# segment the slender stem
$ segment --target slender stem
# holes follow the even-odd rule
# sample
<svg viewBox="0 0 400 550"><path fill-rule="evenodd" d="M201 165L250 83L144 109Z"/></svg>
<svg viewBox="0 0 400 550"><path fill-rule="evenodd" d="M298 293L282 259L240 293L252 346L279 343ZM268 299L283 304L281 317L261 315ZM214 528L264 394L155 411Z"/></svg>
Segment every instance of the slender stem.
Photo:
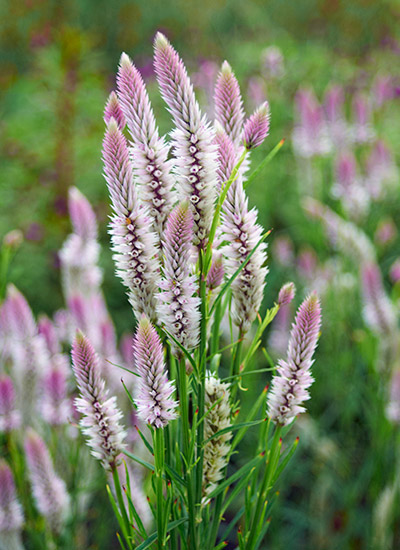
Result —
<svg viewBox="0 0 400 550"><path fill-rule="evenodd" d="M190 455L190 430L188 414L188 399L187 378L185 360L183 357L179 364L179 374L178 378L179 386L179 399L181 412L182 428L182 438L184 454L185 459L188 466L185 470L185 479L187 484L188 502L189 526L190 539L192 540L193 549L195 547L195 507L192 483L192 477L190 469L191 458Z"/></svg>
<svg viewBox="0 0 400 550"><path fill-rule="evenodd" d="M162 427L154 430L154 446L155 464L156 486L157 514L157 536L158 550L162 550L165 548L164 541L164 512L167 513L164 509L163 484L164 458L165 449L164 448L164 435Z"/></svg>
<svg viewBox="0 0 400 550"><path fill-rule="evenodd" d="M241 354L242 350L244 333L243 333L242 329L240 329L238 342L236 346L235 354L232 362L230 375L233 377L238 375L239 373L241 361ZM236 382L232 385L231 392L231 400L233 403L236 396L239 380L234 378L232 379Z"/></svg>
<svg viewBox="0 0 400 550"><path fill-rule="evenodd" d="M268 494L270 483L276 468L277 463L279 459L279 454L280 446L279 444L281 431L282 427L277 426L272 443L262 481L260 487L256 508L253 519L249 537L246 546L245 545L246 550L253 550L254 545L258 534L260 518L261 518L266 498Z"/></svg>
<svg viewBox="0 0 400 550"><path fill-rule="evenodd" d="M117 499L120 509L121 514L125 524L127 533L130 535L131 533L131 525L126 511L125 504L123 499L117 466L113 464L112 468L112 472L113 478ZM126 541L130 548L132 548L131 540L127 537Z"/></svg>

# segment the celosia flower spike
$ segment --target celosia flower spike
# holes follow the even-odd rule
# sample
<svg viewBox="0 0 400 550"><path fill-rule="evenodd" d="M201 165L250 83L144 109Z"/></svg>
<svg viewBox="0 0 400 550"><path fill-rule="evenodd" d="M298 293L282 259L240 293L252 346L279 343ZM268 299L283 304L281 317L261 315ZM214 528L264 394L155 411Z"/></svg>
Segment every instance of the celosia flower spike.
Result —
<svg viewBox="0 0 400 550"><path fill-rule="evenodd" d="M255 247L262 237L262 228L257 222L257 211L254 207L250 212L248 208L248 201L244 191L242 182L239 177L230 187L224 206L221 229L227 244L222 248L228 277L232 277ZM233 300L233 320L243 333L247 332L255 319L262 301L266 275L269 271L265 265L267 257L266 250L266 244L262 243L252 255L250 259L240 273L233 282L231 287Z"/></svg>
<svg viewBox="0 0 400 550"><path fill-rule="evenodd" d="M218 482L222 479L224 469L227 463L227 459L230 449L231 432L227 432L217 437L213 437L217 432L227 428L231 425L231 419L230 394L229 385L221 382L218 378L208 372L205 384L205 403L206 415L204 421L204 440L208 442L204 446L203 479L202 487L203 497L203 504L208 502L207 496L217 487ZM212 437L210 441L207 440Z"/></svg>
<svg viewBox="0 0 400 550"><path fill-rule="evenodd" d="M117 273L129 291L129 296L135 315L146 313L151 319L155 319L155 294L157 287L158 267L155 244L156 236L150 228L151 222L142 207L138 203L133 181L132 166L129 157L128 147L125 138L119 129L115 120L111 119L107 127L103 145L104 172L115 213L110 224L110 230L113 247Z"/></svg>
<svg viewBox="0 0 400 550"><path fill-rule="evenodd" d="M215 107L215 118L232 141L236 147L239 145L242 132L245 113L244 115L243 103L238 82L228 62L224 61L216 83L214 95Z"/></svg>
<svg viewBox="0 0 400 550"><path fill-rule="evenodd" d="M268 395L268 415L277 424L284 426L288 424L299 414L306 411L302 404L310 398L308 390L313 381L310 371L313 361L312 357L317 344L321 323L321 311L319 299L316 293L312 293L302 303L297 313L290 335L286 362L280 359L276 374L273 377L271 389Z"/></svg>
<svg viewBox="0 0 400 550"><path fill-rule="evenodd" d="M100 376L99 359L88 339L81 333L77 333L73 343L72 354L73 369L76 379L80 395L75 401L77 410L83 415L80 425L94 456L101 461L104 468L115 468L118 458L124 446L123 442L125 433L119 422L123 416L116 404L116 397L109 397L108 392L105 388L105 382Z"/></svg>
<svg viewBox="0 0 400 550"><path fill-rule="evenodd" d="M135 175L140 185L140 198L148 205L154 228L160 238L163 232L166 220L174 201L172 189L174 181L170 172L172 162L168 160L169 147L163 138L160 138L149 98L142 78L139 72L126 54L122 54L117 78L118 94L120 105L126 119L133 145L132 152L132 162Z"/></svg>
<svg viewBox="0 0 400 550"><path fill-rule="evenodd" d="M218 178L218 190L220 191L224 183L228 182L236 163L236 156L235 147L232 141L218 122L216 122L215 127L216 131L215 142L218 147L218 168L217 172Z"/></svg>
<svg viewBox="0 0 400 550"><path fill-rule="evenodd" d="M267 136L269 132L270 120L270 111L268 102L264 102L245 122L243 132L243 142L247 150L253 149L261 145L264 140Z"/></svg>
<svg viewBox="0 0 400 550"><path fill-rule="evenodd" d="M25 450L29 475L32 486L33 494L38 510L48 522L51 529L59 534L66 519L69 507L69 498L64 481L55 473L49 452L44 442L37 433L29 428L25 440Z"/></svg>
<svg viewBox="0 0 400 550"><path fill-rule="evenodd" d="M177 205L169 216L163 241L164 263L164 278L160 284L162 291L158 296L159 300L158 312L160 321L164 324L167 330L187 349L191 349L197 345L199 336L199 326L200 320L199 305L200 301L198 296L194 296L196 289L195 277L191 274L191 244L193 237L193 223L192 214L187 202ZM174 346L175 353L180 355L180 351Z"/></svg>
<svg viewBox="0 0 400 550"><path fill-rule="evenodd" d="M138 408L138 415L142 420L156 428L164 428L176 415L175 410L178 404L172 397L174 389L173 384L169 382L167 377L163 355L163 350L161 342L156 330L147 318L143 315L139 321L133 345L133 350L135 367L137 372L140 376L139 386L135 402Z"/></svg>
<svg viewBox="0 0 400 550"><path fill-rule="evenodd" d="M23 524L23 515L22 508L17 498L15 485L12 472L5 460L0 459L0 540L2 534L5 532L19 531Z"/></svg>
<svg viewBox="0 0 400 550"><path fill-rule="evenodd" d="M117 123L119 128L122 130L125 129L126 121L116 94L115 91L112 91L106 103L106 105L103 118L106 125L108 124L111 118L114 118Z"/></svg>
<svg viewBox="0 0 400 550"><path fill-rule="evenodd" d="M214 141L215 133L201 113L194 95L193 89L183 63L179 56L168 41L162 34L158 33L155 40L155 55L154 60L155 70L162 95L168 106L177 127L172 133L172 142L175 159L175 170L177 181L177 191L180 196L189 200L192 206L194 223L193 243L201 248L205 247L212 220L216 195L217 173L217 147Z"/></svg>
<svg viewBox="0 0 400 550"><path fill-rule="evenodd" d="M295 286L293 282L289 282L282 286L279 292L278 299L278 305L281 306L289 304L293 299L295 295L296 290Z"/></svg>

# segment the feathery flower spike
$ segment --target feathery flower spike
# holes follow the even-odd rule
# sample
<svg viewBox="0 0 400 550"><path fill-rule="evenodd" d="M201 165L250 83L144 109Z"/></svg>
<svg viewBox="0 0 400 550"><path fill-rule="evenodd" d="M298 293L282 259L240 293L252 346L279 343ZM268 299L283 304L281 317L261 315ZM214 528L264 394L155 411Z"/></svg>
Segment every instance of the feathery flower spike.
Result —
<svg viewBox="0 0 400 550"><path fill-rule="evenodd" d="M245 121L243 132L243 141L247 150L250 150L260 146L269 133L270 119L269 102L265 102Z"/></svg>
<svg viewBox="0 0 400 550"><path fill-rule="evenodd" d="M193 223L192 214L188 203L184 202L176 206L169 216L163 241L164 263L164 277L160 283L161 291L158 295L159 302L158 311L160 322L164 324L166 328L179 342L186 349L193 349L198 344L200 316L199 309L200 300L196 294L196 282L194 277L191 273L191 251L193 236ZM181 351L173 345L174 352L179 356Z"/></svg>
<svg viewBox="0 0 400 550"><path fill-rule="evenodd" d="M155 47L154 66L161 93L173 118L176 128L172 133L172 143L175 159L175 170L177 181L177 190L179 195L189 200L192 206L194 223L194 238L193 243L201 248L205 246L208 236L212 220L216 195L217 175L217 147L214 141L215 132L202 115L194 94L193 88L183 63L179 56L164 35L157 33L155 40Z"/></svg>
<svg viewBox="0 0 400 550"><path fill-rule="evenodd" d="M71 187L69 190L69 200L68 204L70 217L74 232L84 240L95 240L98 234L96 217L90 204L86 197L75 187Z"/></svg>
<svg viewBox="0 0 400 550"><path fill-rule="evenodd" d="M217 79L214 95L215 109L215 118L232 141L235 147L239 147L245 115L243 107L243 103L238 82L228 62L224 61Z"/></svg>
<svg viewBox="0 0 400 550"><path fill-rule="evenodd" d="M167 217L172 208L174 197L172 190L174 181L171 172L171 163L168 159L169 147L164 138L160 138L150 101L142 77L127 55L123 53L121 57L117 78L118 97L121 108L124 114L133 143L132 154L132 161L134 173L140 185L139 192L141 200L148 205L150 215L153 220L153 226L160 240L164 229Z"/></svg>
<svg viewBox="0 0 400 550"><path fill-rule="evenodd" d="M269 417L277 424L284 426L288 424L299 414L305 411L304 402L310 398L308 390L313 381L310 371L313 361L312 357L317 344L321 323L321 312L320 303L316 293L312 293L302 303L296 315L290 335L286 362L280 359L277 372L274 376L267 400Z"/></svg>
<svg viewBox="0 0 400 550"><path fill-rule="evenodd" d="M215 141L218 147L218 168L217 172L218 178L218 191L220 191L224 183L228 182L236 163L236 156L235 147L231 139L226 133L220 123L216 122L215 127L216 132Z"/></svg>
<svg viewBox="0 0 400 550"><path fill-rule="evenodd" d="M257 211L254 207L250 212L248 208L248 201L244 191L242 182L239 177L230 187L223 209L221 230L228 244L223 247L222 252L225 258L226 270L228 277L232 276L246 259L262 236L262 228L257 222ZM254 253L244 268L232 283L233 308L233 320L243 333L247 332L255 319L263 298L263 293L265 285L265 280L268 270L265 264L267 258L266 249L266 244L262 243Z"/></svg>
<svg viewBox="0 0 400 550"><path fill-rule="evenodd" d="M281 288L279 292L278 299L278 305L281 306L289 304L293 299L295 295L296 290L295 286L293 282L289 282L289 283L284 284Z"/></svg>
<svg viewBox="0 0 400 550"><path fill-rule="evenodd" d="M115 91L112 91L106 103L103 119L106 125L108 124L111 118L114 118L117 123L120 130L124 129L126 125L126 121Z"/></svg>
<svg viewBox="0 0 400 550"><path fill-rule="evenodd" d="M231 419L230 394L229 385L220 381L217 377L208 372L206 377L205 388L205 403L206 415L204 421L204 440L206 441L213 436L219 431L229 427L231 424ZM217 437L215 437L206 443L204 449L203 486L203 502L207 504L207 496L216 488L218 483L223 478L223 471L227 463L227 458L230 448L229 442L232 436L232 432L227 432Z"/></svg>
<svg viewBox="0 0 400 550"><path fill-rule="evenodd" d="M77 410L83 415L80 424L83 433L87 438L87 442L91 449L92 455L99 459L105 469L115 468L118 461L118 457L124 446L125 433L119 422L123 415L116 405L116 396L109 397L106 389L104 380L100 377L99 359L88 339L83 334L78 332L73 343L72 352L73 369L76 379L80 395L75 402Z"/></svg>
<svg viewBox="0 0 400 550"><path fill-rule="evenodd" d="M156 258L155 235L150 229L151 222L143 208L138 202L133 180L132 166L126 140L113 117L108 123L103 143L104 174L106 179L115 214L111 219L110 230L117 272L129 292L129 298L135 314L146 313L151 319L155 319L155 293L157 289L158 270L159 266Z"/></svg>
<svg viewBox="0 0 400 550"><path fill-rule="evenodd" d="M176 414L175 409L179 404L171 397L175 388L172 383L168 380L164 361L162 344L156 330L147 318L143 315L139 321L133 345L133 349L135 368L140 377L138 392L135 401L138 408L138 415L142 420L156 428L164 428L172 419L176 418Z"/></svg>
<svg viewBox="0 0 400 550"><path fill-rule="evenodd" d="M5 460L0 459L0 534L6 531L19 531L23 524L23 513L21 505L18 501L12 472Z"/></svg>
<svg viewBox="0 0 400 550"><path fill-rule="evenodd" d="M69 498L64 481L55 473L49 452L44 442L38 434L31 429L28 429L25 439L25 451L27 460L27 464L34 498L39 511L47 521L51 529L56 532L60 532L69 510Z"/></svg>

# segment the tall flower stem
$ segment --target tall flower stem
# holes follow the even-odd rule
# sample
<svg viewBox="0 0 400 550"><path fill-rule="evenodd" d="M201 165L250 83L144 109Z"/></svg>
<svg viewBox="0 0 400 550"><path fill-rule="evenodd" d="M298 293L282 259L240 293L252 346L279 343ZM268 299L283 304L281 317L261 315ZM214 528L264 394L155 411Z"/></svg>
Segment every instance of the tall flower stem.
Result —
<svg viewBox="0 0 400 550"><path fill-rule="evenodd" d="M240 329L238 342L236 346L235 353L232 363L232 367L230 375L233 376L238 376L241 362L242 349L243 341L244 334L242 329ZM233 377L234 383L232 386L231 393L231 402L234 402L235 397L237 392L238 384L238 380Z"/></svg>
<svg viewBox="0 0 400 550"><path fill-rule="evenodd" d="M155 462L156 488L157 512L157 532L158 550L162 550L165 548L164 539L164 527L166 524L164 517L168 512L165 508L164 504L163 487L163 482L164 460L165 454L164 435L163 428L155 428L153 432L153 438Z"/></svg>
<svg viewBox="0 0 400 550"><path fill-rule="evenodd" d="M280 448L281 448L280 437L282 428L281 426L277 426L272 442L271 447L269 451L263 478L260 487L255 511L247 543L245 547L246 550L253 550L255 544L259 533L260 521L265 503L265 501L269 491L271 482L276 469L277 464L279 460Z"/></svg>
<svg viewBox="0 0 400 550"><path fill-rule="evenodd" d="M185 460L187 464L185 474L187 486L189 524L190 538L192 541L193 548L195 549L196 540L195 535L195 507L192 482L192 475L190 469L191 456L189 456L190 450L190 440L189 436L190 432L189 421L187 377L186 370L185 359L181 358L179 365L179 400L181 412L182 426L182 437Z"/></svg>
<svg viewBox="0 0 400 550"><path fill-rule="evenodd" d="M121 489L120 479L119 478L118 469L116 465L112 465L112 473L116 495L121 514L126 527L126 535L125 539L131 550L133 548L129 537L131 529L131 527L128 516L126 510Z"/></svg>

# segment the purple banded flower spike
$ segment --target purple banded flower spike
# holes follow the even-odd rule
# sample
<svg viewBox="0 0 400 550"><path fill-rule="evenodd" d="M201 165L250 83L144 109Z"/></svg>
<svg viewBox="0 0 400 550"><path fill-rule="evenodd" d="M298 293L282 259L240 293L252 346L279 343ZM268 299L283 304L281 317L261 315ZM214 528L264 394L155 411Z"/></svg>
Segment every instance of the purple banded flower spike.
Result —
<svg viewBox="0 0 400 550"><path fill-rule="evenodd" d="M269 417L277 424L284 426L288 424L299 414L305 411L303 403L310 398L308 390L314 380L310 371L313 361L312 357L317 344L321 323L321 312L320 303L317 296L314 292L304 300L297 313L290 335L286 362L280 359L276 374L273 378L271 388L267 400Z"/></svg>
<svg viewBox="0 0 400 550"><path fill-rule="evenodd" d="M106 126L113 117L116 122L118 126L122 131L126 125L126 121L116 94L115 91L112 91L106 103L104 114L103 118Z"/></svg>
<svg viewBox="0 0 400 550"><path fill-rule="evenodd" d="M162 344L156 330L145 316L142 316L139 322L133 344L133 349L135 368L140 377L139 386L137 396L135 401L138 408L138 416L145 422L156 428L164 428L172 419L176 418L175 408L179 405L173 398L174 387L172 383L168 381L164 361Z"/></svg>

